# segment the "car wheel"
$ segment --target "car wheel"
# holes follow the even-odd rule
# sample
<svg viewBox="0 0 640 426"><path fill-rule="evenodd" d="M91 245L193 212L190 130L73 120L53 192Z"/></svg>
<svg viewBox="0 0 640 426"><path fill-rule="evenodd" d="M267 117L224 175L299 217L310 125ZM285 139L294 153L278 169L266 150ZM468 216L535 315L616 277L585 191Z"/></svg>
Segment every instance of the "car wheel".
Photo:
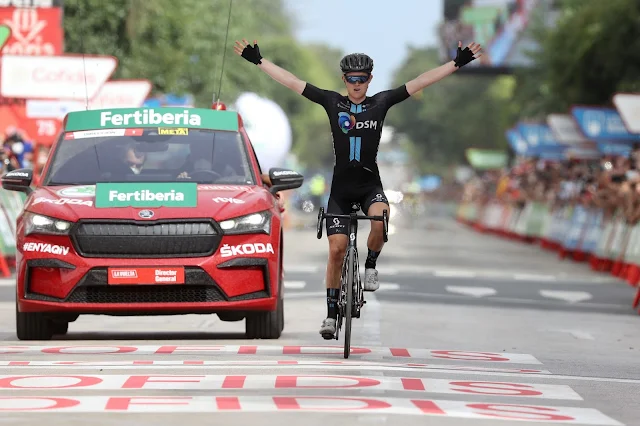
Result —
<svg viewBox="0 0 640 426"><path fill-rule="evenodd" d="M54 329L52 320L46 317L42 313L36 312L19 312L17 301L16 303L16 333L19 340L51 340L54 333Z"/></svg>
<svg viewBox="0 0 640 426"><path fill-rule="evenodd" d="M284 300L283 297L280 301L281 310L282 312L279 318L280 318L280 334L283 331L285 322L284 321Z"/></svg>
<svg viewBox="0 0 640 426"><path fill-rule="evenodd" d="M68 331L69 323L65 321L52 321L52 329L53 335L66 335Z"/></svg>
<svg viewBox="0 0 640 426"><path fill-rule="evenodd" d="M246 337L252 339L277 339L280 337L284 327L284 318L283 299L279 297L277 304L276 311L254 313L246 316Z"/></svg>

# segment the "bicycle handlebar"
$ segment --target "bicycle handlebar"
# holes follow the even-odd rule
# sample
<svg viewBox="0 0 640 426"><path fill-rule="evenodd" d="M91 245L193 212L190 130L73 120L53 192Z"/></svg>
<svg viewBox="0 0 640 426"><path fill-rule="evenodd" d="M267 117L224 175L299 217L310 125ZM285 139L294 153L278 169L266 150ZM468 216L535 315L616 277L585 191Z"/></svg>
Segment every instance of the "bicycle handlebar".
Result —
<svg viewBox="0 0 640 426"><path fill-rule="evenodd" d="M320 239L322 238L322 223L324 219L329 218L339 218L351 220L370 220L379 221L383 222L383 241L386 242L388 241L388 214L387 209L383 210L383 215L379 216L372 216L353 214L343 215L345 214L334 214L324 213L324 208L320 207L318 215L317 228L317 238Z"/></svg>
<svg viewBox="0 0 640 426"><path fill-rule="evenodd" d="M359 215L355 215L356 220L369 220L384 221L385 217L381 215L382 216L371 216ZM351 215L329 214L324 214L323 213L322 218L338 218L351 219L352 217Z"/></svg>

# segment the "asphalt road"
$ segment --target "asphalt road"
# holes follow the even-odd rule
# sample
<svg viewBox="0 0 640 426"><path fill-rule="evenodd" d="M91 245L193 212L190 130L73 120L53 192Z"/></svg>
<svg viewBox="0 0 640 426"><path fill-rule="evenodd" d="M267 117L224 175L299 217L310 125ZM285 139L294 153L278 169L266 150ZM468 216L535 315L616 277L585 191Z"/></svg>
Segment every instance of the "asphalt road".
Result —
<svg viewBox="0 0 640 426"><path fill-rule="evenodd" d="M244 323L223 323L210 316L133 318L83 317L70 325L69 335L46 342L19 342L15 336L13 293L8 281L0 289L0 424L30 425L45 419L49 425L85 425L89 421L96 425L235 424L280 425L287 422L309 425L333 423L408 425L469 425L478 426L543 424L640 425L640 319L630 305L635 291L623 282L589 271L585 265L563 261L537 248L477 234L449 220L435 219L416 229L397 229L379 258L381 289L367 294L363 317L354 321L351 358L342 359L342 341L323 341L317 330L326 313L323 274L327 243L309 230L289 231L286 236L286 323L283 337L277 341L244 340ZM359 231L360 252L365 254L366 226Z"/></svg>

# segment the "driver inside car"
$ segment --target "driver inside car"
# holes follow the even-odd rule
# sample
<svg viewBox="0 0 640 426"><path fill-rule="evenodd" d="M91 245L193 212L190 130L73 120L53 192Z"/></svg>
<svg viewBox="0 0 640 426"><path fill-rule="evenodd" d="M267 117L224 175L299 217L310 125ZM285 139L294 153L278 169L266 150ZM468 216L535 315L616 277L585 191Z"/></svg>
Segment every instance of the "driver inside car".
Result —
<svg viewBox="0 0 640 426"><path fill-rule="evenodd" d="M135 146L128 146L125 152L125 156L124 161L131 171L135 174L140 174L144 166L146 160L146 156L144 152L140 152L136 151Z"/></svg>
<svg viewBox="0 0 640 426"><path fill-rule="evenodd" d="M210 146L195 143L190 145L190 152L185 162L182 167L182 172L176 177L180 179L190 179L191 175L201 171L208 172L213 175L218 179L233 176L237 174L229 163L231 159L218 149L215 154L216 158L215 165L211 160L212 153ZM224 158L217 158L222 156Z"/></svg>

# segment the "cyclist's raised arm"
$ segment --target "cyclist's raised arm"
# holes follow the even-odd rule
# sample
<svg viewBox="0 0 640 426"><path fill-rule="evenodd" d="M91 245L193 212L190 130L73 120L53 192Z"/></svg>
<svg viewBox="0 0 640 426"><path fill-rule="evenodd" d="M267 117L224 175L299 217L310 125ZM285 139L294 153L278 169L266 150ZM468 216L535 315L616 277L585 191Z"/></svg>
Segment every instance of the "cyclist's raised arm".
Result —
<svg viewBox="0 0 640 426"><path fill-rule="evenodd" d="M463 50L461 48L462 44L460 41L458 45L457 55L455 59L447 63L424 73L412 80L406 83L406 89L410 96L451 74L458 69L481 56L480 52L481 46L475 42L471 43Z"/></svg>
<svg viewBox="0 0 640 426"><path fill-rule="evenodd" d="M302 94L306 86L306 83L288 71L278 66L261 56L257 42L255 39L253 47L244 38L242 42L236 41L234 48L234 51L248 61L254 63L263 71L273 79L283 85L300 94Z"/></svg>
<svg viewBox="0 0 640 426"><path fill-rule="evenodd" d="M272 78L283 85L300 94L305 90L306 83L288 71L263 58L258 66L261 69Z"/></svg>

